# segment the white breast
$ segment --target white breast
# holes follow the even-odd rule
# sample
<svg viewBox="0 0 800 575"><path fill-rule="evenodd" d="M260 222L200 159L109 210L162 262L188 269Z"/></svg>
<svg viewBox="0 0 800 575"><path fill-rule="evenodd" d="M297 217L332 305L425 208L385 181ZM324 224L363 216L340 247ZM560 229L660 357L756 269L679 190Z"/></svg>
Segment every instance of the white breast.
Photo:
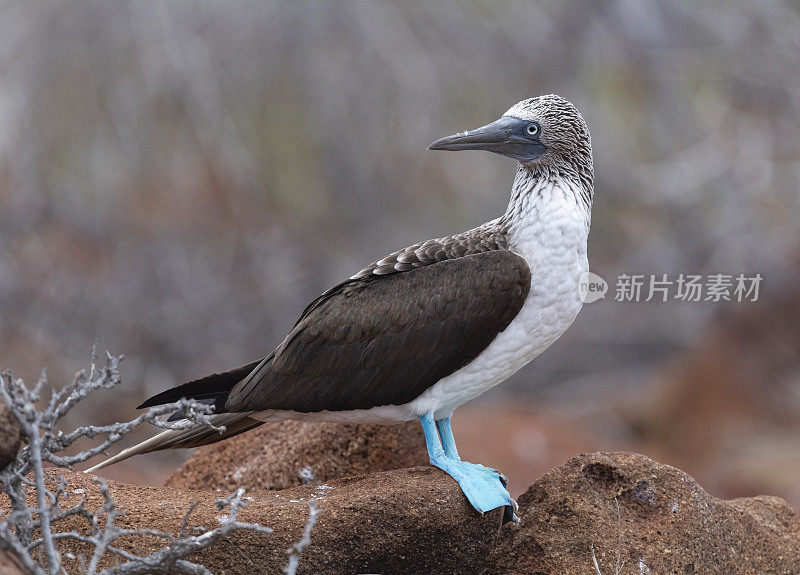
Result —
<svg viewBox="0 0 800 575"><path fill-rule="evenodd" d="M531 288L521 311L506 329L474 360L463 368L440 381L407 406L415 416L432 411L437 419L448 415L458 406L474 398L508 378L553 344L571 324L581 309L582 303L579 297L579 278L588 268L586 249L589 223L587 209L576 200L578 196L571 188L548 184L528 194L518 216L513 219L509 233L511 249L526 259L531 271Z"/></svg>

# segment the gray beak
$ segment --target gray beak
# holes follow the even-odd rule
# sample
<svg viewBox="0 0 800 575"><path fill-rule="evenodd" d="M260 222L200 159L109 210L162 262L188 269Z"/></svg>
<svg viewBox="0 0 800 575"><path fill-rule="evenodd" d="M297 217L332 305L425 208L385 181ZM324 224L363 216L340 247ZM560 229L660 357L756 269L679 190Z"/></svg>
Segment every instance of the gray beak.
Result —
<svg viewBox="0 0 800 575"><path fill-rule="evenodd" d="M508 116L504 116L498 120L480 128L439 139L429 145L428 150L483 150L513 158L519 161L530 161L542 155L548 149L539 141L538 133L534 136L529 135L526 131L531 122Z"/></svg>

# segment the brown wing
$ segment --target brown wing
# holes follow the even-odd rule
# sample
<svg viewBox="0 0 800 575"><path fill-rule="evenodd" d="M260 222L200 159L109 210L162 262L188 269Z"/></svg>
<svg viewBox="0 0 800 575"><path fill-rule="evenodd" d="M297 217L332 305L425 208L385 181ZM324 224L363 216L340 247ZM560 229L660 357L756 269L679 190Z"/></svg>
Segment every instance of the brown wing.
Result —
<svg viewBox="0 0 800 575"><path fill-rule="evenodd" d="M504 249L495 249L383 275L359 275L324 294L308 307L292 331L271 358L267 358L255 371L232 389L225 406L225 411L236 412L275 409L305 412L362 409L383 405L399 405L411 401L439 380L469 363L504 330L521 309L530 287L530 271L524 259Z"/></svg>

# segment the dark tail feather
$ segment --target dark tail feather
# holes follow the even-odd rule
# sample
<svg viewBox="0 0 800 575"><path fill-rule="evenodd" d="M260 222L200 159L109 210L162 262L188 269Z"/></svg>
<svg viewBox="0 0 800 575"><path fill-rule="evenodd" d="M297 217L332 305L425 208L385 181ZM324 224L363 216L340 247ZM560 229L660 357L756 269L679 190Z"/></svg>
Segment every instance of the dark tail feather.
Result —
<svg viewBox="0 0 800 575"><path fill-rule="evenodd" d="M137 407L144 408L175 402L183 398L197 400L201 403L214 406L217 413L210 418L213 426L225 426L225 432L221 433L207 426L197 425L184 430L171 430L165 431L106 460L85 471L88 473L136 455L160 450L178 448L192 448L217 442L247 431L263 423L247 416L252 412L222 413L227 398L232 388L251 373L264 360L260 360L222 374L215 374L169 389L150 398ZM179 411L170 416L169 421L183 418L183 412Z"/></svg>
<svg viewBox="0 0 800 575"><path fill-rule="evenodd" d="M226 430L222 433L206 426L196 426L183 430L171 430L165 431L141 443L122 451L118 454L85 471L89 473L139 454L167 449L196 447L211 444L247 431L264 423L249 417L250 413L224 413L211 416L211 422L216 426L225 426Z"/></svg>
<svg viewBox="0 0 800 575"><path fill-rule="evenodd" d="M233 387L248 375L260 364L262 359L239 368L223 373L210 375L200 379L169 389L150 398L137 407L140 409L175 402L182 398L203 400L212 399L218 404L222 398L219 408L223 407L229 393Z"/></svg>

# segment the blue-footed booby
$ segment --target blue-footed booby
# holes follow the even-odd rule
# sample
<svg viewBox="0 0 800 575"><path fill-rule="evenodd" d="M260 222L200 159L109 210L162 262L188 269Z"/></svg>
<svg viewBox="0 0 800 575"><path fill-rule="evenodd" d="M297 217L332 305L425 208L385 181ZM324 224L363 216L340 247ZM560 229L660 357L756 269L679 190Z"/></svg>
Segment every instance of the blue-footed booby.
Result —
<svg viewBox="0 0 800 575"><path fill-rule="evenodd" d="M264 358L229 372L213 375L161 392L138 406L143 408L191 398L214 406L213 424L227 428L223 435L207 426L165 431L87 470L92 471L140 453L210 444L266 423L288 419L346 422L396 422L420 419L431 462L456 480L475 509L481 513L506 505L507 514L517 507L506 488L507 479L496 470L460 460L449 422L454 409L507 379L549 347L569 327L580 310L579 277L588 270L587 247L593 192L593 163L589 131L580 113L570 102L556 95L546 95L517 102L498 120L483 127L436 140L430 150L484 150L516 159L517 169L507 210L498 218L465 232L417 243L378 260L319 296L307 307L281 344Z"/></svg>

